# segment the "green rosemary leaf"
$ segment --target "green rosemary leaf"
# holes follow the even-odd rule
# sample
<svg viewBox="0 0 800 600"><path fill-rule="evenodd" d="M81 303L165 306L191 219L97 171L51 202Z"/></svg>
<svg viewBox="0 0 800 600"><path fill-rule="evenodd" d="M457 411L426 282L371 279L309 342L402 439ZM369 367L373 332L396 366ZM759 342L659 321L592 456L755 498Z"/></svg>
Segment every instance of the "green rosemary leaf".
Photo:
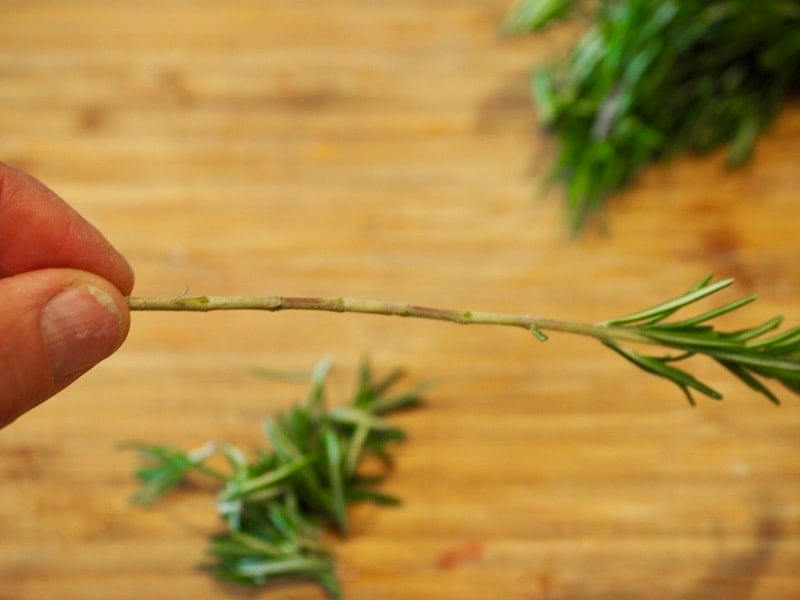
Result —
<svg viewBox="0 0 800 600"><path fill-rule="evenodd" d="M330 489L326 484L319 471L320 450L316 447L321 441L319 428L302 430L310 437L299 439L297 444L291 437L289 433L277 423L273 421L267 421L264 426L267 437L276 454L284 461L290 462L306 459L308 455L300 450L299 445L307 446L309 452L314 452L313 457L315 468L303 469L298 471L293 481L298 494L312 511L326 515L332 522L336 523L335 510ZM317 402L312 396L309 402ZM317 410L310 406L308 410Z"/></svg>
<svg viewBox="0 0 800 600"><path fill-rule="evenodd" d="M254 376L266 379L291 382L306 382L311 378L312 373L305 371L295 371L280 369L274 369L262 367L252 367L249 372Z"/></svg>
<svg viewBox="0 0 800 600"><path fill-rule="evenodd" d="M718 400L722 399L722 395L718 392L700 381L685 371L669 365L661 358L642 355L636 352L612 343L604 342L604 344L638 367L643 370L671 381L680 387L688 397L693 405L694 401L687 389L693 389L713 399Z"/></svg>
<svg viewBox="0 0 800 600"><path fill-rule="evenodd" d="M374 382L370 379L371 375L371 370L368 366L365 373L367 378L363 380L361 385L356 394L356 399L352 402L356 406L360 406L363 404L371 405L378 399L384 396L385 393L405 376L403 369L396 369L390 372L380 380Z"/></svg>
<svg viewBox="0 0 800 600"><path fill-rule="evenodd" d="M756 300L758 296L752 295L729 303L715 309L706 312L689 319L677 322L673 322L660 325L661 328L680 329L695 326L736 310Z"/></svg>
<svg viewBox="0 0 800 600"><path fill-rule="evenodd" d="M325 429L323 436L327 461L327 480L330 487L332 512L337 528L345 535L348 531L348 521L344 485L345 476L340 443L333 429Z"/></svg>
<svg viewBox="0 0 800 600"><path fill-rule="evenodd" d="M295 557L283 559L275 559L271 557L262 557L257 554L233 558L231 545L221 536L212 547L211 553L221 558L213 568L213 572L219 579L241 584L258 586L288 579L307 579L315 581L327 588L334 598L341 598L341 592L334 576L331 562L322 558L308 557Z"/></svg>
<svg viewBox="0 0 800 600"><path fill-rule="evenodd" d="M766 397L773 403L777 405L781 403L775 394L745 368L741 365L717 359L717 362L738 378L750 388Z"/></svg>
<svg viewBox="0 0 800 600"><path fill-rule="evenodd" d="M308 457L302 457L261 475L255 477L251 477L243 481L235 479L231 479L223 492L221 498L223 501L244 498L249 495L262 491L266 488L272 487L283 482L298 471L305 468L312 460Z"/></svg>
<svg viewBox="0 0 800 600"><path fill-rule="evenodd" d="M741 342L746 342L750 340L758 338L766 333L775 329L780 326L783 321L783 317L777 316L768 320L761 325L725 334L726 335Z"/></svg>
<svg viewBox="0 0 800 600"><path fill-rule="evenodd" d="M748 353L714 350L707 353L715 358L737 363L752 369L757 369L765 373L770 373L775 377L793 380L800 380L800 364L795 360L783 360L762 352Z"/></svg>
<svg viewBox="0 0 800 600"><path fill-rule="evenodd" d="M789 390L796 394L800 394L800 381L794 380L785 379L780 381L781 384Z"/></svg>
<svg viewBox="0 0 800 600"><path fill-rule="evenodd" d="M377 415L383 415L402 410L419 407L422 403L421 398L424 393L432 386L432 382L422 382L402 392L395 394L378 397L371 404L370 411Z"/></svg>
<svg viewBox="0 0 800 600"><path fill-rule="evenodd" d="M230 557L246 557L256 555L269 558L281 558L286 556L287 552L286 545L269 538L236 531L224 536L217 537L211 549L213 553Z"/></svg>
<svg viewBox="0 0 800 600"><path fill-rule="evenodd" d="M220 448L223 455L227 460L232 469L235 476L245 473L248 469L249 465L249 460L243 451L231 444L223 444Z"/></svg>
<svg viewBox="0 0 800 600"><path fill-rule="evenodd" d="M333 364L331 358L327 357L318 362L314 368L311 375L312 386L307 401L307 405L312 411L321 412L324 410L325 402L325 384L328 373Z"/></svg>
<svg viewBox="0 0 800 600"><path fill-rule="evenodd" d="M574 0L518 0L506 16L501 26L501 31L506 34L514 34L532 32L542 29L555 20L565 18L573 8Z"/></svg>
<svg viewBox="0 0 800 600"><path fill-rule="evenodd" d="M759 348L771 352L788 353L794 350L800 350L800 325L784 332L763 340L750 343L748 347L755 348Z"/></svg>
<svg viewBox="0 0 800 600"><path fill-rule="evenodd" d="M151 504L184 481L188 473L193 470L199 470L218 477L224 477L203 466L203 462L216 451L215 445L210 443L190 452L185 452L167 445L133 443L121 444L122 448L136 450L148 464L135 472L136 476L143 485L134 493L131 499L135 503L144 505Z"/></svg>
<svg viewBox="0 0 800 600"><path fill-rule="evenodd" d="M691 327L679 329L666 326L653 327L649 326L644 326L636 329L642 334L666 346L693 350L706 349L739 349L743 345L733 340L719 335L710 327Z"/></svg>
<svg viewBox="0 0 800 600"><path fill-rule="evenodd" d="M370 456L379 461L386 469L390 469L394 467L394 460L388 449L388 443L381 443L374 441L370 445L369 450Z"/></svg>
<svg viewBox="0 0 800 600"><path fill-rule="evenodd" d="M389 422L389 421L363 409L356 408L355 406L343 406L331 410L327 415L329 420L334 423L347 426L354 428L363 427L368 430L383 431L401 431L400 429Z"/></svg>
<svg viewBox="0 0 800 600"><path fill-rule="evenodd" d="M348 502L354 503L359 502L369 501L375 504L386 506L397 506L402 502L394 496L379 492L368 487L361 487L357 485L353 485L348 491Z"/></svg>
<svg viewBox="0 0 800 600"><path fill-rule="evenodd" d="M730 278L713 283L707 277L702 280L704 284L699 287L695 286L690 292L647 309L624 316L605 321L608 326L629 325L646 321L650 324L657 323L683 307L716 293L732 284L734 280Z"/></svg>
<svg viewBox="0 0 800 600"><path fill-rule="evenodd" d="M356 473L363 454L364 447L370 432L369 426L365 424L361 424L355 428L349 442L345 461L346 467L346 472L349 477Z"/></svg>
<svg viewBox="0 0 800 600"><path fill-rule="evenodd" d="M529 328L531 332L539 341L544 342L548 341L549 338L547 334L545 333L538 327L534 324Z"/></svg>
<svg viewBox="0 0 800 600"><path fill-rule="evenodd" d="M734 135L726 162L729 167L737 167L742 165L748 161L753 151L754 146L762 127L762 125L758 117L754 115L743 117ZM752 108L757 111L757 106Z"/></svg>

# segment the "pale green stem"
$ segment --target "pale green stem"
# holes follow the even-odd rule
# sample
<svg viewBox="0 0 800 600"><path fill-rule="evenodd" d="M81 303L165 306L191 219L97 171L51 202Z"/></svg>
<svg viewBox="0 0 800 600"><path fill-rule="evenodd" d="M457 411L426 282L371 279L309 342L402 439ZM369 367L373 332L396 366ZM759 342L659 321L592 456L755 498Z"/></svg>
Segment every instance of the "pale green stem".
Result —
<svg viewBox="0 0 800 600"><path fill-rule="evenodd" d="M540 339L545 340L544 331L563 332L592 337L602 341L621 340L640 343L659 344L648 338L627 328L538 317L527 314L485 312L428 307L404 303L333 297L242 296L199 296L191 297L179 296L175 297L128 297L127 302L131 311L188 311L203 312L223 310L258 310L275 312L283 310L305 310L356 313L438 320L461 324L479 324L518 327L530 331Z"/></svg>

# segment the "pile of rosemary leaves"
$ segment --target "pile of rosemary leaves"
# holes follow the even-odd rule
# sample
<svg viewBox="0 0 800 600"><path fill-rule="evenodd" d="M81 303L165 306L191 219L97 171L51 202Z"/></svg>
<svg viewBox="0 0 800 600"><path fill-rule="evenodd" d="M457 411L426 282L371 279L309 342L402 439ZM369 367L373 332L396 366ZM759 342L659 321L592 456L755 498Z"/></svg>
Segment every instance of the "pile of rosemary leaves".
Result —
<svg viewBox="0 0 800 600"><path fill-rule="evenodd" d="M331 363L323 359L312 372L310 392L305 402L264 423L264 431L270 446L251 458L235 445L210 443L188 452L160 444L130 444L147 462L136 474L142 485L132 498L136 503L149 505L184 481L193 472L218 481L220 488L215 507L224 524L224 530L213 537L209 550L212 561L207 567L221 580L256 586L282 581L310 580L319 584L335 599L342 598L333 555L321 537L324 528L344 536L348 531L348 506L354 502L371 501L380 504L396 504L398 499L377 491L376 486L385 478L392 464L388 446L405 438L404 431L383 418L386 414L419 405L421 391L419 387L396 393L391 392L403 373L396 371L376 381L368 364L362 363L355 392L350 405L333 408L326 407L325 384ZM227 469L221 470L208 463L218 452L226 459Z"/></svg>
<svg viewBox="0 0 800 600"><path fill-rule="evenodd" d="M542 124L555 133L561 145L553 176L566 182L568 214L575 229L579 229L609 196L627 186L647 164L685 152L704 153L727 145L727 164L733 168L748 160L758 137L773 120L786 99L800 87L800 0L600 0L520 0L510 11L502 27L507 35L538 31L556 20L579 14L592 23L562 64L536 70L531 84Z"/></svg>

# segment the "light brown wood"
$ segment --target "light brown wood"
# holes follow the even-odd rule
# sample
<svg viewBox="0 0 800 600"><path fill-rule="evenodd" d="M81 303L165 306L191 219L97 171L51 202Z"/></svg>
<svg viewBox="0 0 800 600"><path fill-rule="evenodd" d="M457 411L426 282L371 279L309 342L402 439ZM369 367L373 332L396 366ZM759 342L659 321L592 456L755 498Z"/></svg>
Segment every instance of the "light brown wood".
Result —
<svg viewBox="0 0 800 600"><path fill-rule="evenodd" d="M176 295L188 284L194 293L340 295L595 320L630 311L675 294L707 272L738 278L728 296L758 292L760 300L741 315L749 324L778 313L800 323L800 240L798 222L800 110L786 109L745 170L727 173L719 156L682 160L648 171L636 186L609 205L605 230L572 240L564 231L559 188L542 190L555 142L539 133L528 92L529 69L567 44L569 32L509 42L495 33L506 1L362 2L351 1L5 1L0 16L0 157L37 175L95 223L127 256L137 272L137 295ZM209 497L189 494L147 511L128 504L135 458L114 446L124 440L171 441L189 448L214 437L252 447L260 441L259 420L301 398L301 387L252 378L251 365L304 370L326 354L336 359L332 397L343 399L361 356L370 356L377 370L405 366L412 381L437 380L424 409L401 417L410 434L387 488L406 500L400 509L360 507L353 513L354 535L336 545L346 599L798 598L800 590L800 399L787 395L777 409L705 363L696 367L728 397L690 410L676 388L639 373L591 342L556 336L545 346L518 331L351 315L349 314L137 314L125 347L65 392L0 433L0 599L240 598L199 571L207 536L217 525ZM322 599L313 585L272 589L242 597Z"/></svg>

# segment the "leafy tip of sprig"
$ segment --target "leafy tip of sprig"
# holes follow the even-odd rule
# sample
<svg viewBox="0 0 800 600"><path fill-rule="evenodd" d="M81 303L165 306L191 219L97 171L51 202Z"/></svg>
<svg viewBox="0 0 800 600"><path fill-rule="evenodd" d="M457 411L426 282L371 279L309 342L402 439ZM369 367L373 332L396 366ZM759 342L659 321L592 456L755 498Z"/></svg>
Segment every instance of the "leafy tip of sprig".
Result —
<svg viewBox="0 0 800 600"><path fill-rule="evenodd" d="M711 358L750 388L764 396L775 404L779 404L779 398L761 380L775 380L794 393L800 393L800 327L795 327L783 332L770 335L782 322L782 317L774 317L761 324L731 332L718 331L709 321L734 311L754 301L755 295L742 298L682 320L667 321L675 313L730 286L734 280L729 279L713 282L709 274L681 296L641 311L603 322L611 337L602 340L605 345L636 366L648 372L673 382L683 391L691 404L695 404L692 390L714 399L722 399L722 394L674 364L696 355L703 355ZM655 344L678 352L660 356L646 355L622 346L613 336L621 332L632 333L646 343Z"/></svg>

